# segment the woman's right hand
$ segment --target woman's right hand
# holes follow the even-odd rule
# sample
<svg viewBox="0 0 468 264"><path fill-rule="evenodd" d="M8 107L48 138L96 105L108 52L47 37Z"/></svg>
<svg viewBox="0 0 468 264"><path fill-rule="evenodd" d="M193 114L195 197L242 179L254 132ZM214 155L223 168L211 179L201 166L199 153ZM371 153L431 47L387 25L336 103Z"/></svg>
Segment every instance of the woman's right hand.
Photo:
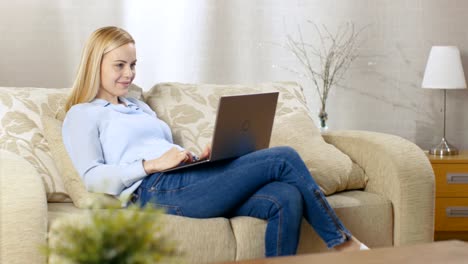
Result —
<svg viewBox="0 0 468 264"><path fill-rule="evenodd" d="M201 154L199 158L200 160L204 160L210 157L211 153L211 144L207 144L205 147L205 148Z"/></svg>
<svg viewBox="0 0 468 264"><path fill-rule="evenodd" d="M158 158L150 160L144 160L143 165L145 171L148 175L157 172L172 168L178 165L183 162L188 162L192 161L192 156L189 151L184 150L182 151L175 147L173 147Z"/></svg>

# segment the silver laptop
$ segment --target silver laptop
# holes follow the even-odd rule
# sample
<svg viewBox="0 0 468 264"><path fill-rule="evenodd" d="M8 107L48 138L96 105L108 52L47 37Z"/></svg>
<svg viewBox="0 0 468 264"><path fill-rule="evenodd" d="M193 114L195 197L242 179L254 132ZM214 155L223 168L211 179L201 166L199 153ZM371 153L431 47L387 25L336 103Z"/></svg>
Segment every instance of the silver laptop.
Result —
<svg viewBox="0 0 468 264"><path fill-rule="evenodd" d="M210 157L205 160L201 160L190 163L185 163L173 168L162 171L166 172L210 162L231 158L235 158L257 150L268 148L270 140L277 102L279 92L271 92L269 93L250 94L230 96L222 96L219 101L212 141Z"/></svg>

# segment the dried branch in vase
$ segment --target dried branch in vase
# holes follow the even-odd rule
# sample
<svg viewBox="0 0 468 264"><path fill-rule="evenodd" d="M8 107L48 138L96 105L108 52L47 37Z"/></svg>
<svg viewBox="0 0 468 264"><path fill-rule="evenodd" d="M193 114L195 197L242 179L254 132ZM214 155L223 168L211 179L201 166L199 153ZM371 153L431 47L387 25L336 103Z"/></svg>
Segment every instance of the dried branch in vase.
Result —
<svg viewBox="0 0 468 264"><path fill-rule="evenodd" d="M319 115L321 127L325 129L328 116L326 112L326 104L330 90L333 86L338 84L346 71L354 60L358 57L359 37L364 29L356 30L354 23L346 23L341 25L335 33L330 32L325 25L319 26L311 21L307 21L313 28L318 37L318 43L309 43L305 41L301 28L298 25L298 39L288 33L286 44L281 46L292 53L298 61L302 67L302 71L296 71L286 67L283 68L300 76L308 78L313 84L319 97L321 104Z"/></svg>

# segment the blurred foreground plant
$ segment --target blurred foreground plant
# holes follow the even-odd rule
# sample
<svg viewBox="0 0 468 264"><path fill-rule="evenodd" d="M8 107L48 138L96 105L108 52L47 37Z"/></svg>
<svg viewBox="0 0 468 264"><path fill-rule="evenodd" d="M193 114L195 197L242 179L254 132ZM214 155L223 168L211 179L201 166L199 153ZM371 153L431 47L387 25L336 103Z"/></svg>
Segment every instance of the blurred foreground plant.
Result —
<svg viewBox="0 0 468 264"><path fill-rule="evenodd" d="M68 263L79 263L98 264L113 263L117 264L124 263L140 264L153 263L174 263L177 252L172 242L163 234L162 211L148 207L142 209L133 205L125 209L116 208L101 210L90 209L88 222L69 221L64 223L52 230L51 236L58 237L57 241L50 242L45 248L46 254L50 257L58 257Z"/></svg>

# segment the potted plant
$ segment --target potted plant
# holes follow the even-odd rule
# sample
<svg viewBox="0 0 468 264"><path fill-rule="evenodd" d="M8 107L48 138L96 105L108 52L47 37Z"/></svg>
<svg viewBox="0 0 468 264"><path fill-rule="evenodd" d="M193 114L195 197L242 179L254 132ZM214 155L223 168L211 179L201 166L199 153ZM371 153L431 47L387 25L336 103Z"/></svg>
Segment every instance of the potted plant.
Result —
<svg viewBox="0 0 468 264"><path fill-rule="evenodd" d="M57 227L52 229L52 235L55 239L45 246L45 251L51 262L99 264L112 263L118 264L123 263L145 264L154 263L172 263L176 261L177 252L173 244L162 231L163 224L161 220L163 212L149 207L142 209L136 206L131 206L125 209L118 208L104 209L90 209L86 218L72 219L63 222Z"/></svg>

